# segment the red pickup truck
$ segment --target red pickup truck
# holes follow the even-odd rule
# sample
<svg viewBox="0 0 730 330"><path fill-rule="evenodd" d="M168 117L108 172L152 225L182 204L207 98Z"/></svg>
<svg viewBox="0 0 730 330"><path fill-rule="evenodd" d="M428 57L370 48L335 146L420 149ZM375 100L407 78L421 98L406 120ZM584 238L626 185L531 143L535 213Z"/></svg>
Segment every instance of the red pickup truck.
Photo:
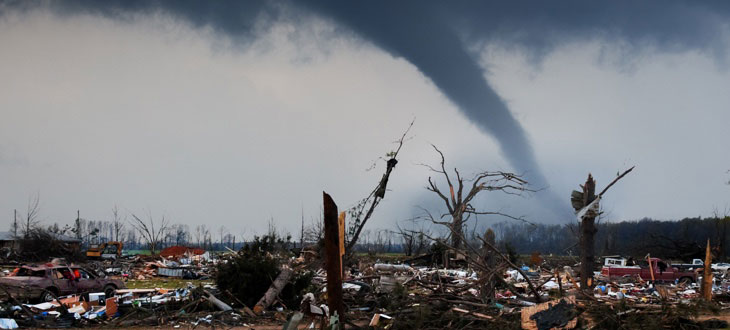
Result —
<svg viewBox="0 0 730 330"><path fill-rule="evenodd" d="M654 273L654 280L662 282L673 282L678 279L681 282L695 282L698 274L693 271L680 269L672 266L658 258L650 258L651 268ZM638 266L603 266L600 277L611 280L615 280L627 277L634 277L637 275L643 280L652 280L652 277L648 263L649 262L645 262L646 265Z"/></svg>

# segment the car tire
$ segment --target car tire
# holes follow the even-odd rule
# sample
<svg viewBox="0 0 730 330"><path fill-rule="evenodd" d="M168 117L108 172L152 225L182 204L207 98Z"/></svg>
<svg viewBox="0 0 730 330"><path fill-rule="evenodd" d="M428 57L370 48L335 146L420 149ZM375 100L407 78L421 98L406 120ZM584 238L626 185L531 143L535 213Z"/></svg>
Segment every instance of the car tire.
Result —
<svg viewBox="0 0 730 330"><path fill-rule="evenodd" d="M54 293L52 288L50 288L45 290L44 290L40 298L41 298L41 302L51 302L55 300Z"/></svg>
<svg viewBox="0 0 730 330"><path fill-rule="evenodd" d="M113 285L108 285L104 287L104 291L105 295L106 298L110 298L114 296L117 288Z"/></svg>

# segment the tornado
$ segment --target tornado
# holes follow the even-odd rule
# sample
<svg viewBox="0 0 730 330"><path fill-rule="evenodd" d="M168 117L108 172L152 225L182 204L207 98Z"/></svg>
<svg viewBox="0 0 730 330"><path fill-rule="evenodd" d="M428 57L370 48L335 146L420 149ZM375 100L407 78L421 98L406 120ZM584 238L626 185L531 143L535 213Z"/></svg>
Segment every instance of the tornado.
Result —
<svg viewBox="0 0 730 330"><path fill-rule="evenodd" d="M522 174L534 189L543 190L536 193L537 199L542 202L543 206L554 213L552 217L564 216L567 205L567 196L564 202L548 187L548 183L540 168L526 132L484 77L484 71L473 56L468 53L464 44L452 28L437 17L431 7L406 6L402 7L382 6L372 5L372 2L335 2L319 7L320 2L315 2L310 5L322 12L325 17L332 17L337 23L349 28L364 39L373 43L394 56L403 58L413 65L424 75L458 108L460 112L482 131L495 139L503 155L517 174Z"/></svg>

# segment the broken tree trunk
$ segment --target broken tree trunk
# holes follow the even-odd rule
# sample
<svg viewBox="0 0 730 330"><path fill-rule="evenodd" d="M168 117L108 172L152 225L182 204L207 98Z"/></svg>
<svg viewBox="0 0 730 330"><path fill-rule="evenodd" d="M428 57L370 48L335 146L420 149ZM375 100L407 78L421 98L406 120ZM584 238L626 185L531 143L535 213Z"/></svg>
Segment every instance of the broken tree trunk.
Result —
<svg viewBox="0 0 730 330"><path fill-rule="evenodd" d="M233 308L229 305L220 300L212 294L206 290L203 292L207 295L203 297L214 305L222 311L229 311Z"/></svg>
<svg viewBox="0 0 730 330"><path fill-rule="evenodd" d="M581 267L580 286L582 290L589 289L589 278L593 278L594 260L594 236L596 232L595 223L595 215L587 213L581 220L580 229L581 234L580 238L581 258ZM586 207L595 200L595 187L596 183L591 174L589 174L586 182L583 186L583 206Z"/></svg>
<svg viewBox="0 0 730 330"><path fill-rule="evenodd" d="M482 277L484 279L484 283L482 284L481 295L483 302L488 303L495 301L495 292L496 280L494 277L496 272L493 270L496 266L496 257L492 251L488 247L486 243L483 249L485 266L491 272L483 272ZM484 239L485 241L492 245L496 245L494 232L490 229L485 232Z"/></svg>
<svg viewBox="0 0 730 330"><path fill-rule="evenodd" d="M255 314L260 314L274 302L283 288L284 288L291 278L293 274L293 270L287 265L285 265L277 277L266 292L255 305L253 310Z"/></svg>
<svg viewBox="0 0 730 330"><path fill-rule="evenodd" d="M580 243L581 269L580 284L581 290L590 289L589 286L594 283L593 279L594 259L594 238L597 231L595 224L595 220L599 213L599 203L601 198L607 191L611 187L618 181L632 171L635 167L631 167L618 176L611 182L597 195L595 195L595 181L590 173L585 184L581 186L583 192L573 191L571 195L571 201L572 205L576 211L580 222Z"/></svg>
<svg viewBox="0 0 730 330"><path fill-rule="evenodd" d="M327 300L330 311L333 315L336 311L340 320L339 324L343 324L344 314L344 309L342 285L342 257L339 234L340 234L337 206L329 194L323 192L324 220L325 261L325 265L327 273Z"/></svg>
<svg viewBox="0 0 730 330"><path fill-rule="evenodd" d="M712 285L713 281L712 276L713 276L711 268L712 256L710 246L710 241L708 238L707 243L705 261L703 269L703 277L701 290L703 299L710 301L712 300Z"/></svg>

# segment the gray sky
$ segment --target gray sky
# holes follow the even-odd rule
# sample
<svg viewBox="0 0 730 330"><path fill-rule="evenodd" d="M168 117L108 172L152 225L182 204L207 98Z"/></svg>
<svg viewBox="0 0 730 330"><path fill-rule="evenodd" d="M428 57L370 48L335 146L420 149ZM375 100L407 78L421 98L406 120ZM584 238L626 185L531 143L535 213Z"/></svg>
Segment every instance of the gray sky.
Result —
<svg viewBox="0 0 730 330"><path fill-rule="evenodd" d="M547 19L527 19L520 28L482 24L461 7L444 11L444 17L412 12L450 27L463 45L463 55L438 50L438 42L423 38L411 41L407 32L385 37L369 23L420 33L409 20L379 22L366 14L353 16L345 9L319 4L303 9L279 4L277 19L252 19L246 28L215 23L225 19L213 14L197 19L200 9L140 8L106 11L73 2L66 7L0 5L0 213L11 219L14 208L24 210L30 196L40 193L42 221L72 222L78 208L87 219L109 219L114 204L126 211L164 215L178 223L229 227L233 233L263 231L269 218L296 233L303 208L307 220L318 215L322 189L332 194L341 207L351 206L370 191L382 175L382 166L366 172L372 163L394 147L392 143L415 117L416 123L389 184L390 191L373 218L371 228L383 228L419 213L418 205L437 209L437 201L424 190L429 172L418 164L438 161L428 143L439 145L451 166L469 174L482 169L517 171L542 176L548 188L527 198L486 194L480 205L541 222L566 223L569 193L592 171L601 188L623 169L636 164L637 169L609 193L604 204L611 221L649 217L667 219L710 214L730 206L728 139L730 118L730 75L727 68L728 25L711 25L724 11L678 8L674 1L648 27L625 24L609 33L592 33L597 28L581 20L558 24L549 18L562 16L544 8ZM439 73L469 68L472 63L486 83L469 94L496 93L491 101L515 119L526 143L490 122L495 106L489 106L488 117L460 101L458 80ZM658 24L675 17L686 18L676 25ZM610 12L594 20L610 25ZM555 206L548 194L562 199L563 205ZM467 54L458 68L451 59ZM534 167L516 160L534 158ZM520 154L510 156L510 150L524 147ZM466 28L450 22L466 22Z"/></svg>

